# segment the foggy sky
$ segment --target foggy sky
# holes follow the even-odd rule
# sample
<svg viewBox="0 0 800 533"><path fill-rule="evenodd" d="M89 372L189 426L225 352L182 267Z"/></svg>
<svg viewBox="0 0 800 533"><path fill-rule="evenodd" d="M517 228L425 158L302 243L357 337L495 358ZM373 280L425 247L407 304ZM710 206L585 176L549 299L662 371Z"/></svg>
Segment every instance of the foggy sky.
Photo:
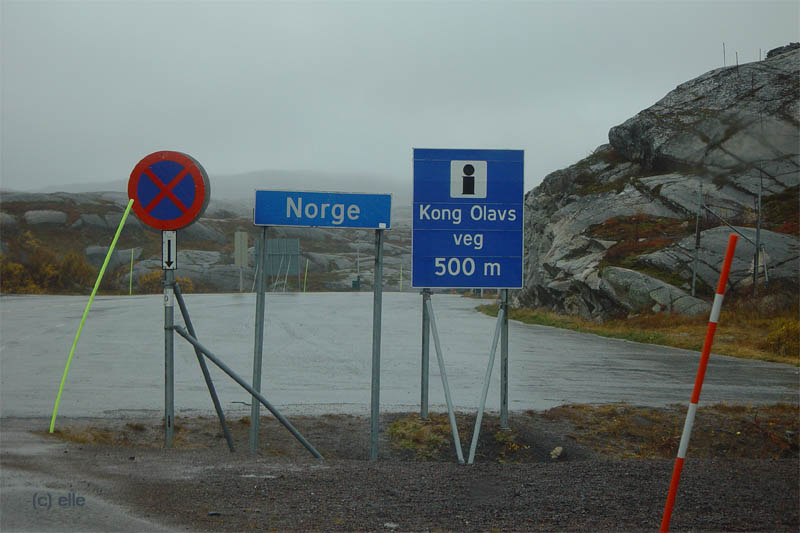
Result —
<svg viewBox="0 0 800 533"><path fill-rule="evenodd" d="M411 185L411 148L501 148L525 150L526 191L537 185L546 174L575 162L606 141L608 130L660 99L677 85L723 64L722 42L726 43L728 64L758 60L758 53L800 39L798 2L489 2L485 3L339 2L306 3L230 2L3 2L0 39L2 51L2 122L0 187L29 191L69 183L126 180L137 161L154 150L184 150L201 162L212 177L263 169L310 170L373 176L392 187Z"/></svg>

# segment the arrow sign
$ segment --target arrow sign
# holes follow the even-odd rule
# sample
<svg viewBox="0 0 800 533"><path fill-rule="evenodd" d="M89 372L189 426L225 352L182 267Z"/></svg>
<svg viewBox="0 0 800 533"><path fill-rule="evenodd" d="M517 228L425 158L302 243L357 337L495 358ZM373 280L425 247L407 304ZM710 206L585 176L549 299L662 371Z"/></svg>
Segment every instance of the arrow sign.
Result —
<svg viewBox="0 0 800 533"><path fill-rule="evenodd" d="M176 231L172 230L173 231L162 231L162 270L175 270L177 267L177 254Z"/></svg>

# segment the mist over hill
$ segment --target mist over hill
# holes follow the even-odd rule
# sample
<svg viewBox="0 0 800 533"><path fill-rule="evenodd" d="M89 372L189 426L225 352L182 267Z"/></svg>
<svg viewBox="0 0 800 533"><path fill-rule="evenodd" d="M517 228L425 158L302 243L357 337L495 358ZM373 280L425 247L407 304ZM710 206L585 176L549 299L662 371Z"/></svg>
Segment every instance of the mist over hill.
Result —
<svg viewBox="0 0 800 533"><path fill-rule="evenodd" d="M412 181L410 174L404 183L402 179L381 175L350 173L329 173L301 170L282 170L266 169L236 174L209 174L212 190L212 199L231 200L235 201L246 200L252 202L255 190L260 189L298 190L344 192L389 193L393 195L393 204L399 205L410 204ZM76 193L107 191L127 191L128 177L101 182L80 182L41 187L33 186L24 192L55 193L59 192Z"/></svg>

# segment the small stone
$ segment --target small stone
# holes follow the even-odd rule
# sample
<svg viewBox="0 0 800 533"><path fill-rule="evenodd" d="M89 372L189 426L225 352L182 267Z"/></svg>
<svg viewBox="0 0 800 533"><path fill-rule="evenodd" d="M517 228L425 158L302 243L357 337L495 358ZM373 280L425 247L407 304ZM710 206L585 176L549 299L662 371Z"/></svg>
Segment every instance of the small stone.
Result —
<svg viewBox="0 0 800 533"><path fill-rule="evenodd" d="M388 523L384 523L384 528L386 528L392 530L399 528L399 524L391 522L386 522Z"/></svg>
<svg viewBox="0 0 800 533"><path fill-rule="evenodd" d="M554 460L558 460L562 454L564 449L560 446L556 446L550 453L551 458Z"/></svg>
<svg viewBox="0 0 800 533"><path fill-rule="evenodd" d="M221 513L216 511L210 511L209 513L208 511L208 516L221 516Z"/></svg>

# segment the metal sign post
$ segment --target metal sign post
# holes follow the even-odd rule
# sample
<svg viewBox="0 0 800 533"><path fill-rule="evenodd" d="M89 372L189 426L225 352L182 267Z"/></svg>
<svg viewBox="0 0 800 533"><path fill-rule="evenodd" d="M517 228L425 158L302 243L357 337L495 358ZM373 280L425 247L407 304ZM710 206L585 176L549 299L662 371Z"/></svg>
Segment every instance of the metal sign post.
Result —
<svg viewBox="0 0 800 533"><path fill-rule="evenodd" d="M485 399L499 335L501 347L501 428L508 429L508 289L523 287L523 224L524 152L520 150L479 150L413 149L414 181L413 196L412 261L412 287L429 288L502 289L502 301L482 399L473 440L470 463L474 456ZM430 301L423 290L423 365L420 415L427 416L426 334L428 330L425 309L432 315ZM430 316L435 337L437 354L443 372L443 367L434 318ZM451 425L456 426L451 406Z"/></svg>
<svg viewBox="0 0 800 533"><path fill-rule="evenodd" d="M260 268L257 273L256 278L257 289L256 294L255 335L254 346L253 377L252 386L256 392L260 393L261 389L264 322L265 308L265 268ZM255 453L258 449L260 412L260 404L258 398L253 394L251 406L250 429L250 450ZM263 226L258 247L259 254L258 265L265 265L267 227Z"/></svg>
<svg viewBox="0 0 800 533"><path fill-rule="evenodd" d="M254 226L278 226L376 229L374 281L371 405L370 459L376 460L378 456L380 382L380 361L383 251L384 231L390 229L391 213L391 195L331 192L256 190L255 195Z"/></svg>
<svg viewBox="0 0 800 533"><path fill-rule="evenodd" d="M428 305L432 292L428 289L423 289L421 293L423 298L422 311L422 341L421 364L421 390L420 413L420 419L427 420L429 416L428 409L429 377L430 330L430 318L428 312Z"/></svg>
<svg viewBox="0 0 800 533"><path fill-rule="evenodd" d="M174 287L177 264L177 246L176 231L193 223L203 214L210 200L210 185L207 174L198 161L184 153L172 151L160 151L148 155L138 162L131 173L128 184L128 197L134 201L133 210L141 222L154 229L162 231L162 268L164 272L165 340L165 448L172 444L174 433Z"/></svg>
<svg viewBox="0 0 800 533"><path fill-rule="evenodd" d="M380 359L381 337L382 289L383 251L384 230L378 229L375 233L375 263L373 288L374 292L373 311L372 371L371 394L371 435L370 460L378 460L378 443L380 416L379 407L380 383Z"/></svg>
<svg viewBox="0 0 800 533"><path fill-rule="evenodd" d="M170 447L174 437L174 335L173 331L174 319L174 294L175 270L177 266L177 239L175 230L162 231L162 269L164 270L165 340L165 447Z"/></svg>
<svg viewBox="0 0 800 533"><path fill-rule="evenodd" d="M174 319L174 270L165 270L164 291L165 318L164 322L165 336L165 415L164 419L165 429L165 447L170 447L173 441L174 433L174 335L173 331Z"/></svg>
<svg viewBox="0 0 800 533"><path fill-rule="evenodd" d="M505 430L510 429L508 415L508 320L508 289L503 289L500 309L502 312L501 335L501 398L500 427Z"/></svg>

